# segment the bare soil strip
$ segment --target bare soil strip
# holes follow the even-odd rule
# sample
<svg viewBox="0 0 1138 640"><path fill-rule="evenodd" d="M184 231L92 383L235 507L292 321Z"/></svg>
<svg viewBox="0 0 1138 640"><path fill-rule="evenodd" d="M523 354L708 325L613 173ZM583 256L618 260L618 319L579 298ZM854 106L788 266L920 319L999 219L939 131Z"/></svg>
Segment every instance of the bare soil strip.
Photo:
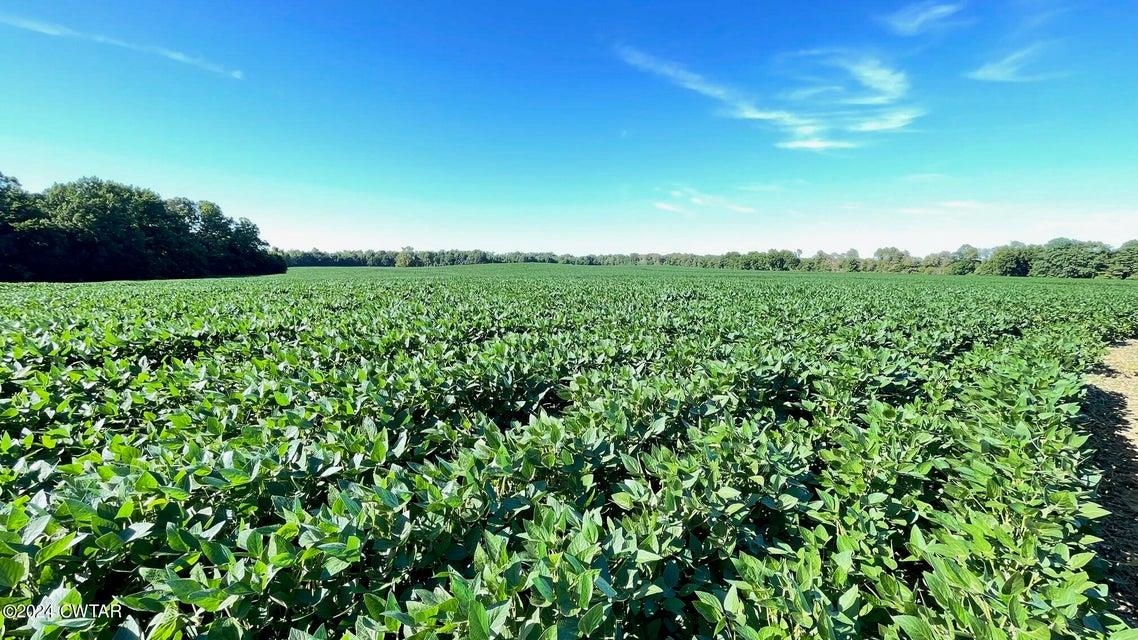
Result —
<svg viewBox="0 0 1138 640"><path fill-rule="evenodd" d="M1112 513L1102 525L1101 537L1105 540L1098 545L1098 553L1111 564L1106 576L1118 614L1132 623L1138 623L1138 340L1112 347L1105 358L1104 366L1087 377L1087 393L1083 409L1096 451L1094 461L1103 474L1099 487L1101 503Z"/></svg>

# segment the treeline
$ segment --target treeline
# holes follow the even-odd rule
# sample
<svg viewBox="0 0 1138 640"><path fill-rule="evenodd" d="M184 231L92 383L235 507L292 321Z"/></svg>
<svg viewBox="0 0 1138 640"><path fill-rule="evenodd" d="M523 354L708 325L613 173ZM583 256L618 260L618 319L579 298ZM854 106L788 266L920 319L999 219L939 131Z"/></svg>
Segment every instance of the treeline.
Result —
<svg viewBox="0 0 1138 640"><path fill-rule="evenodd" d="M480 250L417 251L408 246L398 251L279 251L270 249L251 220L229 218L212 202L178 198L164 199L153 191L92 177L54 185L39 193L27 192L16 179L0 174L0 281L80 281L258 275L284 272L288 266L443 266L498 263L549 263L591 265L656 265L769 271L870 272L1062 277L1069 278L1138 278L1138 241L1130 241L1115 249L1103 243L1058 238L1043 245L1010 244L985 250L966 245L956 249L918 257L894 247L879 248L872 257L861 257L855 249L842 253L819 252L807 258L797 251L731 252L720 255L637 253L576 256L546 252L493 253Z"/></svg>
<svg viewBox="0 0 1138 640"><path fill-rule="evenodd" d="M770 270L796 270L802 262L797 253L788 251L753 252L748 254L730 253L722 256L673 253L669 254L611 254L578 256L548 252L521 252L495 253L479 250L416 251L409 246L399 251L379 250L361 250L325 252L318 249L306 250L289 250L281 253L289 266L402 267L445 266L484 264L530 263L592 265L653 265Z"/></svg>
<svg viewBox="0 0 1138 640"><path fill-rule="evenodd" d="M1104 277L1117 278L1138 277L1138 241L1129 241L1116 250L1103 243L1058 238L1043 245L1017 243L986 249L965 245L954 251L944 251L919 258L893 246L877 250L872 257L861 257L856 250L839 253L820 252L805 258L800 252L781 250L742 253L732 252L720 255L636 253L575 256L576 255L533 252L494 253L478 250L417 251L408 246L398 251L346 251L334 252L290 250L282 254L288 266L356 266L389 267L444 266L499 263L546 263L592 265L663 265L708 268L777 271L921 273L966 275L970 274L1080 278Z"/></svg>
<svg viewBox="0 0 1138 640"><path fill-rule="evenodd" d="M211 202L178 198L164 199L153 191L92 177L54 185L39 193L27 192L16 179L0 174L0 281L82 281L258 275L285 272L285 258L270 249L254 223L244 218L237 220L225 216L219 206Z"/></svg>

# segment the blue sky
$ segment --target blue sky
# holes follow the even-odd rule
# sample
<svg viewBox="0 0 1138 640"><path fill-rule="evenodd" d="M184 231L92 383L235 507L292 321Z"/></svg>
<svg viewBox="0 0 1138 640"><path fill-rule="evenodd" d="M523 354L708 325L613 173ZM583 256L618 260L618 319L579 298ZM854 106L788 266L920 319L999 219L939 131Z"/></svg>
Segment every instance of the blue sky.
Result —
<svg viewBox="0 0 1138 640"><path fill-rule="evenodd" d="M469 248L587 252L860 249L894 245L920 253L971 244L990 246L1015 239L1032 242L1062 235L1119 244L1138 235L1138 6L1129 1L1025 0L898 2L660 2L496 3L491 9L464 2L17 2L0 0L0 170L38 190L54 182L95 175L216 202L230 215L253 218L271 243L284 248Z"/></svg>

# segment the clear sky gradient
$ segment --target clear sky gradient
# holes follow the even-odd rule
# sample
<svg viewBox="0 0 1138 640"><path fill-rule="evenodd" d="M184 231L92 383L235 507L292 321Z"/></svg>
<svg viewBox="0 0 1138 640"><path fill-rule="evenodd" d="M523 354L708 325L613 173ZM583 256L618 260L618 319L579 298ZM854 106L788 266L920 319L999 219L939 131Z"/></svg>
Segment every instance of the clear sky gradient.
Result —
<svg viewBox="0 0 1138 640"><path fill-rule="evenodd" d="M35 190L87 174L220 203L229 215L251 217L271 243L282 248L471 248L589 253L788 249L841 251L895 245L920 254L970 243L980 246L1067 236L1117 245L1138 233L1138 2L1114 0L1023 0L900 2L502 2L115 2L0 2L0 169Z"/></svg>

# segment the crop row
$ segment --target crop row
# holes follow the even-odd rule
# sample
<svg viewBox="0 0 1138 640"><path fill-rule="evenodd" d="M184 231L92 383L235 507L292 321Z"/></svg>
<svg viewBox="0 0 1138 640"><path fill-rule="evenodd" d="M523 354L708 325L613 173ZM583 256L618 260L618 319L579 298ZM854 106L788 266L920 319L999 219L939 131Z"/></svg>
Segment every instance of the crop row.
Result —
<svg viewBox="0 0 1138 640"><path fill-rule="evenodd" d="M237 281L13 287L0 290L0 597L4 604L122 604L125 618L4 620L6 632L51 637L369 638L384 637L1100 638L1126 627L1110 610L1094 536L1096 475L1078 419L1082 372L1098 360L1104 342L1138 334L1138 288L1124 284L975 281L496 268L415 273L329 272Z"/></svg>

